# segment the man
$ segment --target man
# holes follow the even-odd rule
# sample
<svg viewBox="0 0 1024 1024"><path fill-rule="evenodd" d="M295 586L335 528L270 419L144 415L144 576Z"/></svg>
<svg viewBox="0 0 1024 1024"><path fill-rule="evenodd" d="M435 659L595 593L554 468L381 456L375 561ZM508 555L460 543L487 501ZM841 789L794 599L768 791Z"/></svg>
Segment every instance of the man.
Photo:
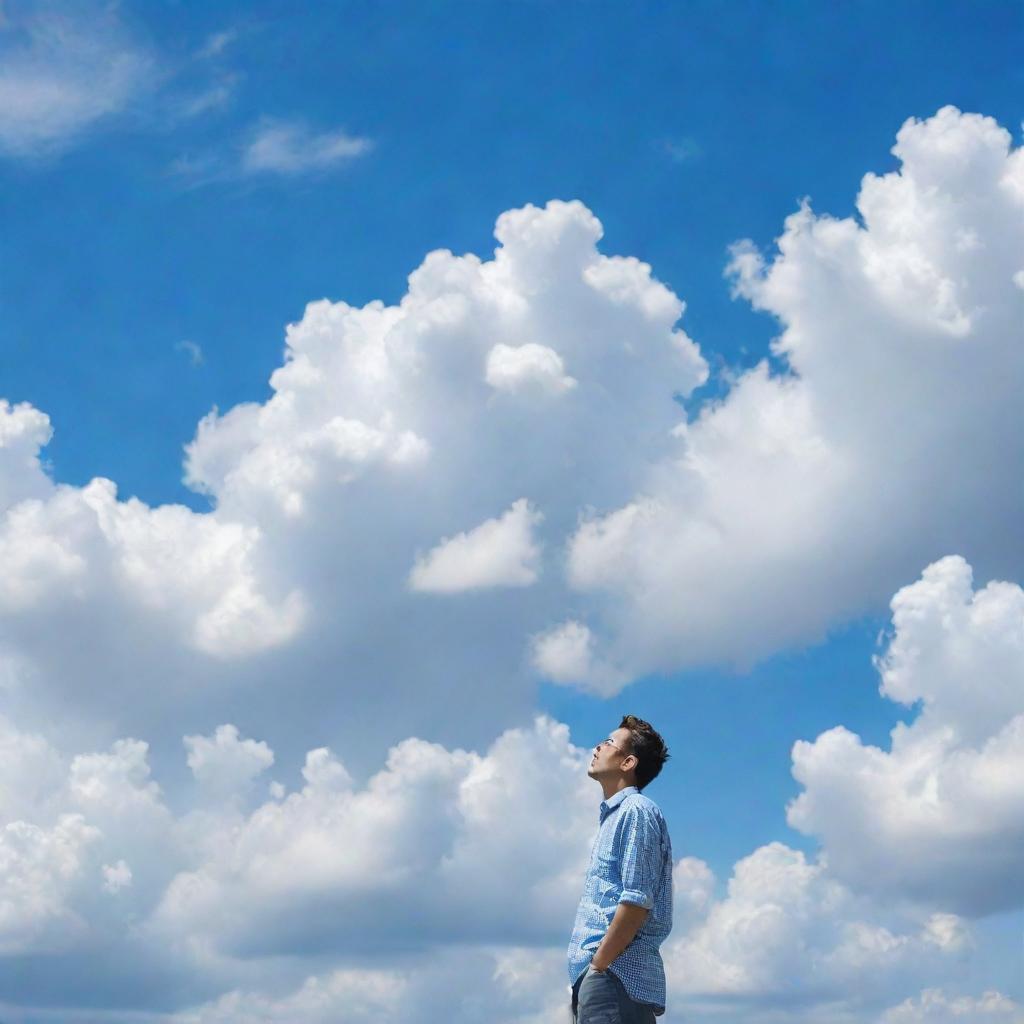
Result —
<svg viewBox="0 0 1024 1024"><path fill-rule="evenodd" d="M574 1024L651 1024L665 1009L665 976L659 948L672 926L672 852L667 826L657 805L640 792L660 771L669 754L662 737L647 722L628 714L610 736L596 745L587 774L601 785L604 798L600 806L600 821L568 951L569 978L572 985L572 1007Z"/></svg>

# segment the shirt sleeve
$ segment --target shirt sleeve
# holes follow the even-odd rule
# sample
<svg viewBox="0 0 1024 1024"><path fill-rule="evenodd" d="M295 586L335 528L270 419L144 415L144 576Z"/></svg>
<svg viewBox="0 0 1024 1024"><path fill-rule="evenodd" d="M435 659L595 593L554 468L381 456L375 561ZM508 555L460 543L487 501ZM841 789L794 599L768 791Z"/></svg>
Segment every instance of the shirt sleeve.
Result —
<svg viewBox="0 0 1024 1024"><path fill-rule="evenodd" d="M659 877L659 863L661 852L661 828L656 816L638 807L631 807L625 810L620 851L620 874L622 889L619 902L633 904L649 910L653 908L655 890Z"/></svg>

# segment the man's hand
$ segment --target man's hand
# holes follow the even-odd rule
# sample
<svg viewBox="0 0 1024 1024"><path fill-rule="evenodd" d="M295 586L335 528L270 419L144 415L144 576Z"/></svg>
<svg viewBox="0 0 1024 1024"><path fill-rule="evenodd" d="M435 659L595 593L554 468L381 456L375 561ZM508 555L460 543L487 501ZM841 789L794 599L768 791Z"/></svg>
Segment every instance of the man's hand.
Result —
<svg viewBox="0 0 1024 1024"><path fill-rule="evenodd" d="M634 904L620 903L617 907L614 917L591 962L591 968L599 973L604 973L615 959L622 953L632 940L646 919L649 911Z"/></svg>

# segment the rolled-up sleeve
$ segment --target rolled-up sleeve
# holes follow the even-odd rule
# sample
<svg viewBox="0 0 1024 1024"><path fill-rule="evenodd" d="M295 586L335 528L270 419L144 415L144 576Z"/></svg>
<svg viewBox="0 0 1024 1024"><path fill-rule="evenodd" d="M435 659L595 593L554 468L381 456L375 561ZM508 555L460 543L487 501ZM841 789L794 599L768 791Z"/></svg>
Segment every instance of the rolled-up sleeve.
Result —
<svg viewBox="0 0 1024 1024"><path fill-rule="evenodd" d="M619 864L622 889L618 902L631 904L650 910L654 905L655 889L659 879L661 840L661 826L656 816L639 807L628 807L623 815Z"/></svg>

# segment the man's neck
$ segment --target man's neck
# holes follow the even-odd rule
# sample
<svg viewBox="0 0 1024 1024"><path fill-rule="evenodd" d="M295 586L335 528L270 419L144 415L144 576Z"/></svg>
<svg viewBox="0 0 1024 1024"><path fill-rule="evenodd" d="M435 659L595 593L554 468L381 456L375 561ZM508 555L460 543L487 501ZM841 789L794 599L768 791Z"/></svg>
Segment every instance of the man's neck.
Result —
<svg viewBox="0 0 1024 1024"><path fill-rule="evenodd" d="M636 786L635 780L620 776L609 780L600 780L602 787L604 800L606 801L622 790Z"/></svg>

